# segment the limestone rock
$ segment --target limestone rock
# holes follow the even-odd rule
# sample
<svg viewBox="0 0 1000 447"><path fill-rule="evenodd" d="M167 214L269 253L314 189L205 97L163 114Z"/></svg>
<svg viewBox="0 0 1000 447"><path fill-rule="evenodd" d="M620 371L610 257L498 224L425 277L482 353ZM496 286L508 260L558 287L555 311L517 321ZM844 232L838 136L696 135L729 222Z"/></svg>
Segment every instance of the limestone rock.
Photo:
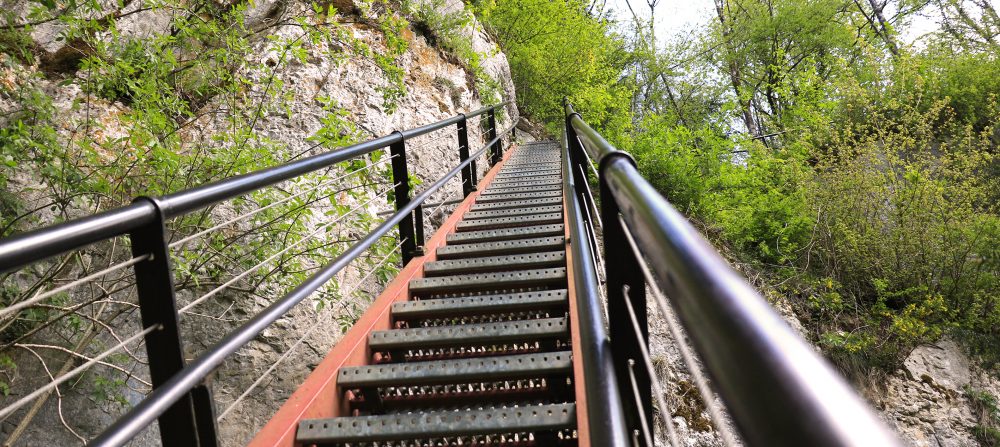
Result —
<svg viewBox="0 0 1000 447"><path fill-rule="evenodd" d="M967 385L980 386L972 381L974 368L957 343L949 339L944 339L933 345L917 347L904 362L904 368L889 376L886 381L886 389L878 406L882 407L888 423L894 426L906 444L917 447L952 447L977 445L972 432L977 422L973 414L970 401L964 394L963 387Z"/></svg>
<svg viewBox="0 0 1000 447"><path fill-rule="evenodd" d="M960 347L951 339L944 339L933 345L918 346L904 361L904 367L906 371L913 380L928 382L952 391L959 392L970 383L971 376L968 358L963 354Z"/></svg>

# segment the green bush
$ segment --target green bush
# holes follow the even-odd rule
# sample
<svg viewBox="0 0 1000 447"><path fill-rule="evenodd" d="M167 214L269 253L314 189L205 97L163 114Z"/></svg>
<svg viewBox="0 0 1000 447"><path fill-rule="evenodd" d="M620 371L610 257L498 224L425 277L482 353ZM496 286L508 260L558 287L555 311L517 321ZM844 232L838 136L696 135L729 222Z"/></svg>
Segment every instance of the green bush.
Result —
<svg viewBox="0 0 1000 447"><path fill-rule="evenodd" d="M472 12L468 11L463 3L458 3L456 8L450 8L448 0L406 0L402 2L403 10L413 18L414 27L428 37L428 43L437 46L456 57L473 76L482 104L495 103L501 100L501 90L498 81L487 73L482 65L483 55L476 51L467 32L475 32L478 25Z"/></svg>
<svg viewBox="0 0 1000 447"><path fill-rule="evenodd" d="M973 432L979 441L983 446L995 447L1000 445L1000 408L997 397L986 391L982 390L977 390L970 387L966 386L964 390L971 401L976 414L974 415L978 420Z"/></svg>
<svg viewBox="0 0 1000 447"><path fill-rule="evenodd" d="M681 211L702 222L721 235L727 243L763 262L782 265L789 264L799 256L812 228L812 216L806 201L803 185L808 176L800 157L789 151L773 151L753 142L745 141L738 143L712 128L691 130L683 126L674 126L657 116L650 116L641 124L645 131L638 133L629 145L642 172Z"/></svg>

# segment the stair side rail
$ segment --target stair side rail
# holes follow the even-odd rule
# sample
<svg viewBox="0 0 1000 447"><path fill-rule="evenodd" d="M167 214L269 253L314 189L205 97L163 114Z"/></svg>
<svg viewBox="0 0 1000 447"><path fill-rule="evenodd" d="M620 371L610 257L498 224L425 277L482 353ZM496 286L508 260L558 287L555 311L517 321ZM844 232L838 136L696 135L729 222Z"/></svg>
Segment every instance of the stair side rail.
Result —
<svg viewBox="0 0 1000 447"><path fill-rule="evenodd" d="M631 156L615 148L584 121L567 100L565 105L568 148L577 173L595 172L599 185L609 330L616 361L620 394L625 401L628 428L652 445L652 391L642 375L659 391L663 384L642 365L650 365L645 291L648 284L666 318L676 314L706 372L713 391L718 393L745 445L759 446L900 446L900 441L835 369L782 320L762 296L715 251L711 244L643 178ZM668 424L671 418L669 408L658 408ZM738 442L724 437L727 444Z"/></svg>
<svg viewBox="0 0 1000 447"><path fill-rule="evenodd" d="M106 270L75 280L71 284L82 284L107 272L133 268L143 329L117 345L13 403L0 408L1 420L93 366L115 351L141 339L145 341L153 391L87 445L122 446L154 422L158 422L162 444L169 447L218 446L215 406L207 379L223 362L298 304L323 286L340 271L395 228L399 233L401 255L404 265L414 256L420 256L423 243L423 203L453 178L461 174L463 182L475 183L474 163L481 155L502 152L502 139L509 133L512 137L517 118L510 113L510 126L504 130L486 127L481 120L489 117L489 125L494 126L497 109L512 105L510 100L413 129L394 132L389 135L253 172L228 178L160 197L139 197L130 205L0 239L0 273L14 272L58 255L123 236L130 237L132 258ZM374 229L283 297L275 301L190 362L184 360L183 335L180 330L166 224L169 220L386 148L392 153L395 212ZM409 189L409 173L405 161L407 140L455 125L455 134L465 134L464 147L454 147L460 163L413 198ZM45 297L71 286L62 286L34 298L0 309L0 317L7 318L44 301ZM483 147L469 154L467 129L474 121L488 138Z"/></svg>
<svg viewBox="0 0 1000 447"><path fill-rule="evenodd" d="M568 228L568 250L573 261L566 268L572 272L572 287L574 292L570 297L574 302L577 328L580 358L575 360L581 363L583 396L578 396L578 415L586 420L578 424L581 439L586 438L591 446L624 447L631 445L626 426L622 399L619 393L611 344L601 300L600 281L597 266L598 247L592 225L590 207L581 198L586 185L578 185L580 178L573 175L575 163L566 150L566 144L569 140L564 133L562 166L563 174L563 197ZM579 408L582 400L584 408Z"/></svg>

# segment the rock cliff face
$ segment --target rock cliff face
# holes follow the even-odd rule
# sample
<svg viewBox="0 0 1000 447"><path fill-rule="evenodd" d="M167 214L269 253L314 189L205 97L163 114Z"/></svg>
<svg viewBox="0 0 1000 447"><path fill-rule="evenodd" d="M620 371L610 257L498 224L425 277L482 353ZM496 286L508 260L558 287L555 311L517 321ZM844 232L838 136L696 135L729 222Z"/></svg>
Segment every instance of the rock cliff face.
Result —
<svg viewBox="0 0 1000 447"><path fill-rule="evenodd" d="M887 376L884 381L864 390L863 394L890 428L894 429L908 447L953 447L982 445L975 432L991 415L982 415L981 396L1000 396L1000 382L995 371L984 370L975 360L968 357L963 347L951 338L946 337L933 344L918 346L908 355L900 369ZM666 321L652 305L647 309L650 316L650 348L654 364L665 387L667 405L673 409L673 422L680 444L687 447L711 447L724 445L709 415L704 401L697 389ZM802 336L807 338L807 332L785 299L778 296L773 304L786 322ZM665 428L656 415L657 445L670 445Z"/></svg>
<svg viewBox="0 0 1000 447"><path fill-rule="evenodd" d="M906 359L903 368L888 377L885 394L876 403L884 412L885 419L890 422L910 445L918 447L951 447L975 445L979 443L973 433L980 421L972 393L985 392L997 397L1000 386L995 374L983 370L967 357L960 345L946 337L935 344L917 347Z"/></svg>
<svg viewBox="0 0 1000 447"><path fill-rule="evenodd" d="M280 85L281 106L263 112L251 125L256 137L270 141L280 161L325 150L307 139L323 129L333 104L338 114L356 128L358 139L367 139L427 124L484 106L472 75L452 56L434 46L411 25L400 32L409 48L394 61L403 70L405 92L391 113L385 106L382 87L392 82L370 58L355 55L339 59L328 58L330 42L307 46L305 57L286 62L270 42L300 38L300 27L289 19L287 25L272 25L295 16L317 21L311 2L257 1L246 11L249 28L267 25L269 38L254 40L247 67L281 67L272 78L260 77L249 89L249 94L264 94L267 87ZM355 317L380 290L385 280L371 277L371 263L347 268L333 282L361 290L349 299L317 310L314 302L301 304L223 366L212 379L218 410L220 435L226 445L244 445L343 334L342 322ZM64 81L87 75L71 71L88 49L58 37L65 27L56 20L37 27L31 36L40 57L34 66L0 66L0 82L23 83L33 71L61 70L62 75L31 79L32 84L53 98L53 105L63 124L57 131L66 138L81 130L83 120L100 123L101 139L127 138L130 128L118 118L130 109L127 104L90 98L85 109L78 106L87 96L76 83ZM65 387L40 408L27 430L18 434L15 445L78 445L97 434L128 407L96 396L86 380L77 387ZM211 346L233 328L270 303L267 299L231 292L216 302L208 302L181 321L189 359ZM426 186L459 162L453 125L444 130L406 142L411 172ZM111 3L106 13L119 16L118 32L137 40L170 33L174 18L169 10L143 8L140 2L124 2L126 8L116 11ZM227 98L207 98L197 111L197 117L182 129L182 138L193 146L213 143L213 137L227 132ZM503 99L515 97L506 58L482 31L470 26L464 32L483 57L482 68L501 85ZM24 349L13 353L12 394L0 402L10 402L47 381L40 357ZM349 13L356 6L348 2L335 2L344 13L339 19L352 38L378 49L386 43L381 30L364 23ZM133 405L148 391L146 365L132 361L127 381L110 391ZM358 207L372 218L391 207L373 189L358 195L336 195L337 206ZM29 205L42 202L47 185L37 182L29 169L10 180L34 193L25 198ZM460 179L454 180L428 201L436 204L461 197ZM341 226L322 237L353 240L364 234L363 227ZM0 438L7 439L27 412L27 406L0 424ZM482 146L485 128L470 120L470 141L473 151ZM10 96L0 95L0 124L8 125L3 116L19 107ZM137 438L135 445L158 445L158 433L155 425ZM518 116L513 104L500 116L496 127L505 128ZM68 359L62 353L45 351L42 357L56 368ZM100 205L92 202L77 202L73 214L86 215ZM441 206L427 219L427 235L449 207ZM58 345L59 331L41 332L36 341ZM238 213L233 207L221 206L212 213L219 221ZM138 330L137 322L121 320L118 330L125 334ZM182 305L205 291L179 292ZM28 2L4 2L8 10L22 10ZM95 337L103 347L114 339L103 333ZM39 215L38 224L50 223L56 216ZM483 157L478 164L480 175L489 167ZM90 254L95 259L113 258L115 254ZM321 221L315 218L306 229L317 229ZM138 362L145 358L141 347L135 351ZM291 194L307 186L288 185ZM274 287L272 297L280 297L282 288ZM85 299L82 294L71 294L69 299Z"/></svg>

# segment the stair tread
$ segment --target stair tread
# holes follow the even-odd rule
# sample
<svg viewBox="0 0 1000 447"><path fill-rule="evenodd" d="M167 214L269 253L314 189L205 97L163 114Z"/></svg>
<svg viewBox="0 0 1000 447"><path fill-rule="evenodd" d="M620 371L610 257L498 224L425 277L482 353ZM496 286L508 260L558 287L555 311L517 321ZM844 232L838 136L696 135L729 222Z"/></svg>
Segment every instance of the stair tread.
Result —
<svg viewBox="0 0 1000 447"><path fill-rule="evenodd" d="M561 266L565 266L566 255L563 251L555 252L527 253L520 254L435 261L424 263L424 276L455 275L469 273L478 273L502 270L511 270Z"/></svg>
<svg viewBox="0 0 1000 447"><path fill-rule="evenodd" d="M548 338L565 338L568 334L567 318L553 318L489 323L373 331L368 338L369 347L374 351L431 348L453 346L465 346L483 344L497 344L532 341Z"/></svg>
<svg viewBox="0 0 1000 447"><path fill-rule="evenodd" d="M477 203L472 205L469 211L484 211L510 209L528 209L545 206L562 205L562 197L551 197L547 198L509 201L507 202Z"/></svg>
<svg viewBox="0 0 1000 447"><path fill-rule="evenodd" d="M563 188L561 183L555 184L539 185L528 183L527 184L511 185L492 185L486 189L481 193L480 197L491 195L516 193L521 192L536 192L559 191Z"/></svg>
<svg viewBox="0 0 1000 447"><path fill-rule="evenodd" d="M414 279L409 282L409 289L412 294L433 293L449 293L461 291L499 289L497 290L539 286L566 279L566 267L551 268L502 272L468 274Z"/></svg>
<svg viewBox="0 0 1000 447"><path fill-rule="evenodd" d="M484 435L512 432L516 433L560 430L572 428L576 421L575 403L564 404L528 405L514 408L493 408L461 412L449 411L437 411L416 413L404 415L385 415L302 420L299 424L296 439L299 443L308 444L403 440L414 438L420 439L446 437Z"/></svg>
<svg viewBox="0 0 1000 447"><path fill-rule="evenodd" d="M552 168L559 167L561 163L561 159L556 157L551 158L515 160L510 160L505 163L506 168L516 169L537 168Z"/></svg>
<svg viewBox="0 0 1000 447"><path fill-rule="evenodd" d="M489 185L492 187L501 187L524 186L531 186L562 185L562 178L554 178L548 177L548 178L537 180L527 180L515 178L513 179L496 179Z"/></svg>
<svg viewBox="0 0 1000 447"><path fill-rule="evenodd" d="M550 213L520 216L497 218L468 220L464 220L458 223L456 227L456 231L465 231L504 228L510 227L532 225L557 223L563 221L562 212Z"/></svg>
<svg viewBox="0 0 1000 447"><path fill-rule="evenodd" d="M442 260L472 257L481 257L532 252L550 251L564 247L565 241L564 236L549 236L526 239L504 240L454 245L447 245L436 250L437 258Z"/></svg>
<svg viewBox="0 0 1000 447"><path fill-rule="evenodd" d="M506 175L526 173L545 172L550 172L561 173L561 169L558 163L550 163L543 166L529 167L515 167L506 165L499 171L498 175Z"/></svg>
<svg viewBox="0 0 1000 447"><path fill-rule="evenodd" d="M342 387L354 389L366 387L411 386L448 383L455 384L476 381L518 379L528 377L541 377L552 374L567 373L572 367L570 351L555 352L431 361L349 367L340 368L337 384Z"/></svg>
<svg viewBox="0 0 1000 447"><path fill-rule="evenodd" d="M462 218L471 220L501 217L510 217L536 214L561 213L563 209L561 205L552 205L533 207L523 207L514 209L500 210L472 211L466 212Z"/></svg>
<svg viewBox="0 0 1000 447"><path fill-rule="evenodd" d="M502 180L519 179L526 178L545 177L556 178L561 177L561 170L557 169L543 169L541 170L535 170L519 172L515 171L500 171L495 178L496 181Z"/></svg>
<svg viewBox="0 0 1000 447"><path fill-rule="evenodd" d="M400 320L427 318L460 316L525 310L559 306L567 304L567 289L504 294L484 295L467 297L408 301L393 303L392 314L395 319Z"/></svg>
<svg viewBox="0 0 1000 447"><path fill-rule="evenodd" d="M528 192L509 192L489 194L481 194L476 198L476 203L486 203L507 201L558 197L562 198L563 192L560 190L552 190L550 191Z"/></svg>
<svg viewBox="0 0 1000 447"><path fill-rule="evenodd" d="M543 225L511 228L490 230L473 231L458 233L452 233L446 236L446 241L449 245L456 244L482 243L518 239L535 236L555 236L564 234L563 224L549 224Z"/></svg>

